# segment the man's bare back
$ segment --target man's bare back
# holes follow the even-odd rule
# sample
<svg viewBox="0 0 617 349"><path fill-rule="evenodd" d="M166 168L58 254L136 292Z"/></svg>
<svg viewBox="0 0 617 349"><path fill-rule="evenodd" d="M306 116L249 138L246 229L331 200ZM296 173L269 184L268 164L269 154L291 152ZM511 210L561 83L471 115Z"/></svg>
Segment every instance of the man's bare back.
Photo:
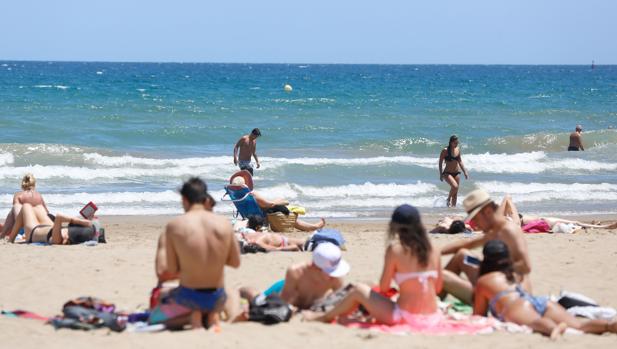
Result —
<svg viewBox="0 0 617 349"><path fill-rule="evenodd" d="M224 265L238 267L240 263L239 247L234 236L232 226L228 220L205 210L190 210L185 214L171 221L166 227L168 268L170 272L178 272L181 286L198 289L205 288L221 288L224 284Z"/></svg>
<svg viewBox="0 0 617 349"><path fill-rule="evenodd" d="M578 150L584 151L584 149L582 141L582 127L578 124L575 130L575 131L570 134L569 141L568 151L580 151Z"/></svg>

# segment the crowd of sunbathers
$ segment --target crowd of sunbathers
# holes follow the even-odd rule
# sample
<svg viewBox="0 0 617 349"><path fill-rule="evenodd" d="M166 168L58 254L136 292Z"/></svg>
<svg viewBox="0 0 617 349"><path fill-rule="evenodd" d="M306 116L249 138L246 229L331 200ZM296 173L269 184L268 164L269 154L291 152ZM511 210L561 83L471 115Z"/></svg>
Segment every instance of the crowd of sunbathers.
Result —
<svg viewBox="0 0 617 349"><path fill-rule="evenodd" d="M319 243L307 262L290 266L283 277L267 290L259 292L249 287L225 291L223 271L225 266L240 267L240 249L232 226L227 219L211 212L213 201L207 193L207 184L198 178L191 178L181 189L182 203L186 213L172 220L159 239L155 262L159 285L152 291L150 324L162 323L171 328L187 326L197 328L217 325L219 321L239 322L247 319L247 304L254 299L276 293L306 320L329 322L349 316L363 306L364 316L389 325L423 321L439 312L437 300L449 294L473 306L474 314L485 316L489 313L497 319L528 326L534 331L557 338L569 327L590 333L617 332L617 321L585 320L573 316L558 304L545 297L533 296L529 275L532 270L526 242L521 228L483 190L474 190L462 202L468 214L467 221L484 233L477 237L454 242L440 249L433 245L417 209L409 205L398 206L393 212L387 233L388 241L381 278L376 286L357 283L345 284L344 278L351 266L343 259L340 247L330 242ZM256 233L263 222L259 218L250 217L248 232L239 232L249 241L261 241L265 249L277 249L284 245L295 251L306 242L302 239L292 239L282 236ZM396 301L392 299L392 280L398 285ZM474 256L470 250L482 246L482 256ZM443 268L441 259L445 255L454 255ZM178 280L179 286L166 286L173 280ZM336 302L328 301L335 294Z"/></svg>
<svg viewBox="0 0 617 349"><path fill-rule="evenodd" d="M387 234L388 241L381 278L376 285L343 282L351 267L342 257L340 244L324 241L314 246L310 261L288 267L284 276L265 292L258 292L249 286L231 290L224 287L224 268L241 266L239 239L268 251L302 251L307 244L307 238L292 238L281 234L262 232L264 218L257 215L248 217L248 225L236 231L228 219L212 212L215 203L202 179L194 177L184 183L180 191L184 213L170 221L159 238L155 261L155 267L158 283L151 293L150 324L163 324L168 328L181 328L187 326L194 328L217 326L220 321L238 322L248 319L247 303L275 293L306 320L329 322L356 314L361 305L365 316L387 325L422 322L439 314L438 299L451 295L473 306L473 314L485 316L489 313L497 319L528 326L534 331L557 338L569 327L590 333L617 332L617 321L589 320L574 317L561 306L545 297L534 296L529 276L532 268L525 238L521 226L529 218L520 216L508 196L498 206L487 193L479 189L468 194L462 203L468 215L465 220L453 220L447 230L464 231L471 228L483 232L476 237L457 241L440 249L433 245L416 208L409 205L400 205L392 214ZM29 173L22 180L22 191L14 195L13 207L1 231L12 243L24 229L23 241L56 244L76 243L92 231L92 220L58 214L51 216L42 197L35 189L35 178ZM251 194L263 211L288 204L285 200L268 201L253 190ZM321 229L326 224L323 220L316 224L301 222L295 228L306 232ZM234 178L231 184L241 186L247 184L242 176ZM474 255L470 250L482 246L482 256ZM555 225L564 220L539 217ZM441 258L445 255L453 256L442 268ZM583 227L590 226L580 222L566 221ZM392 293L392 280L399 288ZM614 226L593 226L606 228Z"/></svg>

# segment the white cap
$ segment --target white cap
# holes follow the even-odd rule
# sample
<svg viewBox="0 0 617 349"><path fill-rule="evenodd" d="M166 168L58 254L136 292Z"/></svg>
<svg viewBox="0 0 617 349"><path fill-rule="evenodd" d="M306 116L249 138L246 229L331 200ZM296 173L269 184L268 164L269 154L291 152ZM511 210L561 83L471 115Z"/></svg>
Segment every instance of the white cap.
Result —
<svg viewBox="0 0 617 349"><path fill-rule="evenodd" d="M313 252L313 263L325 273L336 278L346 275L350 271L350 266L346 261L342 259L341 250L337 245L329 242L325 242L318 245Z"/></svg>

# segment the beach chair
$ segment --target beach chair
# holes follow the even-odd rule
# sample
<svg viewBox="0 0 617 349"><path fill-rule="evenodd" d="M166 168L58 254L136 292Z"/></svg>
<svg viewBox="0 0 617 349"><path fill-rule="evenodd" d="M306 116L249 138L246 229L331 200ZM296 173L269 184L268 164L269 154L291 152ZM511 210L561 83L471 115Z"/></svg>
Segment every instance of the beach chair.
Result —
<svg viewBox="0 0 617 349"><path fill-rule="evenodd" d="M236 208L235 217L239 215L244 219L248 219L248 217L254 215L259 216L265 219L266 217L264 213L258 205L255 199L251 194L251 189L246 186L240 186L228 185L224 187L226 192L221 200L224 201L231 201Z"/></svg>

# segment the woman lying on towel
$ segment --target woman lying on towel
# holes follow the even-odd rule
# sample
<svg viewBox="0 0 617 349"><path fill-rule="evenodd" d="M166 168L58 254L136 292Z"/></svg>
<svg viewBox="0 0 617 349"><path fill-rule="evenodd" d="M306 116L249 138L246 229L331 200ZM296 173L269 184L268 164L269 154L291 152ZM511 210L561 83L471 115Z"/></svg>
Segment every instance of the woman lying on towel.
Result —
<svg viewBox="0 0 617 349"><path fill-rule="evenodd" d="M96 234L95 228L90 220L58 214L55 217L48 215L44 207L40 205L33 206L25 202L16 218L11 232L8 237L10 242L14 242L20 229L24 228L25 233L24 240L26 243L39 242L54 244L76 244L85 242L94 239ZM63 227L63 224L68 224L68 226Z"/></svg>
<svg viewBox="0 0 617 349"><path fill-rule="evenodd" d="M554 338L560 336L567 327L574 328L589 333L601 334L607 332L617 333L617 321L610 322L603 320L581 320L568 313L561 305L551 301L546 297L537 297L530 294L517 283L516 276L513 272L512 262L507 245L499 240L492 240L485 245L483 251L484 258L480 267L479 277L474 294L474 314L485 316L489 312L497 319L531 327L535 331Z"/></svg>
<svg viewBox="0 0 617 349"><path fill-rule="evenodd" d="M372 290L370 286L362 284L357 284L352 287L346 297L331 310L325 313L304 312L305 319L330 322L340 316L344 316L352 313L361 305L379 322L390 325L403 323L412 324L423 322L438 311L436 299L436 294L441 291L443 282L442 278L440 260L440 251L432 245L422 224L418 210L410 205L402 205L395 210L392 216L388 235L390 242L386 250L384 265L379 287L382 292L389 291L393 278L399 287L399 298L394 302L381 294Z"/></svg>
<svg viewBox="0 0 617 349"><path fill-rule="evenodd" d="M617 229L617 222L612 224L603 225L597 224L590 224L582 222L555 217L545 217L529 215L522 215L517 209L510 196L506 195L499 207L497 212L502 214L510 219L515 223L524 226L539 221L544 221L554 233L555 226L561 224L572 225L573 228L571 232L576 230L585 228L602 229Z"/></svg>
<svg viewBox="0 0 617 349"><path fill-rule="evenodd" d="M298 238L288 237L282 234L263 232L261 230L264 224L264 220L261 216L249 216L247 227L239 229L236 235L239 241L243 241L249 244L257 245L267 252L280 251L302 251L307 239L308 238Z"/></svg>

